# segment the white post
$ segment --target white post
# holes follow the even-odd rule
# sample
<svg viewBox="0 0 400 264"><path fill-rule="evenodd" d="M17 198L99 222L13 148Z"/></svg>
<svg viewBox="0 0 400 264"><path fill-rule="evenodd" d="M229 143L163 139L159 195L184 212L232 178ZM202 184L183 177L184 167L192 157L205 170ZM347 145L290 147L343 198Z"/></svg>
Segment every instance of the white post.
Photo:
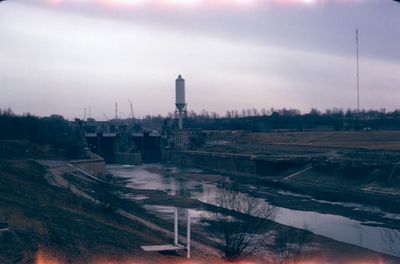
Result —
<svg viewBox="0 0 400 264"><path fill-rule="evenodd" d="M191 241L190 234L191 232L190 227L191 229L190 220L190 212L188 208L187 210L187 257L189 260L190 256L190 249L191 251L190 244L190 239Z"/></svg>
<svg viewBox="0 0 400 264"><path fill-rule="evenodd" d="M174 244L177 245L178 245L178 208L175 208L174 215Z"/></svg>

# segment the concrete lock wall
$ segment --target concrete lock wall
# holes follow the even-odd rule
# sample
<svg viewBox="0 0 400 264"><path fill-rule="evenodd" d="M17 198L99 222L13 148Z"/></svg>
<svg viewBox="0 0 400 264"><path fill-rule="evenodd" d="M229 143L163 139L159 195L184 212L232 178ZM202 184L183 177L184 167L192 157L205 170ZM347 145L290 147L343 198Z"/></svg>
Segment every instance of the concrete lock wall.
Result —
<svg viewBox="0 0 400 264"><path fill-rule="evenodd" d="M304 165L309 163L311 161L299 158L295 159L273 158L262 158L250 155L249 155L214 153L209 152L187 151L172 150L163 152L163 161L169 163L175 164L179 166L190 166L226 173L238 175L247 175L276 176L290 169L301 169Z"/></svg>
<svg viewBox="0 0 400 264"><path fill-rule="evenodd" d="M114 154L115 156L115 162L119 164L123 164L136 165L142 164L142 156L140 152L128 153L115 152Z"/></svg>
<svg viewBox="0 0 400 264"><path fill-rule="evenodd" d="M164 162L171 163L181 166L190 166L195 167L217 171L225 173L225 172L241 174L257 174L257 165L255 161L249 156L222 154L207 153L191 151L168 151L163 153L163 158Z"/></svg>

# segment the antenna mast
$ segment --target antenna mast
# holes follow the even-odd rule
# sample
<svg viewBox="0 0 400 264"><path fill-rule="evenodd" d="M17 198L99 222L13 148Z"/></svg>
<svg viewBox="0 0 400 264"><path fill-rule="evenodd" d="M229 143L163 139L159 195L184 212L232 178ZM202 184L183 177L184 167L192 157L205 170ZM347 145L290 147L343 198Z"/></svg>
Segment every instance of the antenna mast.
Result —
<svg viewBox="0 0 400 264"><path fill-rule="evenodd" d="M360 111L360 105L359 88L359 38L358 29L356 29L356 47L357 65L357 108L358 114Z"/></svg>

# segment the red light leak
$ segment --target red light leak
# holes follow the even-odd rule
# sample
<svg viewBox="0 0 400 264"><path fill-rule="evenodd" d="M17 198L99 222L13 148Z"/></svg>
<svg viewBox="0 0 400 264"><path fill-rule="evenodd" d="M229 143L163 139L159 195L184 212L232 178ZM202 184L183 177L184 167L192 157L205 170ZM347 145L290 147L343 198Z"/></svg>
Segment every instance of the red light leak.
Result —
<svg viewBox="0 0 400 264"><path fill-rule="evenodd" d="M39 250L36 256L36 260L35 264L62 264L64 263L60 262L52 257L46 254L40 250Z"/></svg>
<svg viewBox="0 0 400 264"><path fill-rule="evenodd" d="M139 258L133 258L126 260L114 260L103 258L95 259L86 264L145 264L149 263L170 264L202 264L206 263L211 264L226 264L231 262L226 261L219 259L210 259L206 258L199 260L194 259L194 260L179 259L169 260L161 260L159 256L155 256L154 259L148 260L143 259ZM53 255L48 255L45 251L39 250L36 256L35 264L68 264ZM365 260L357 260L341 261L340 264L383 264L385 263L382 259L378 258L377 259ZM319 257L314 259L306 260L296 262L289 262L292 264L328 264L333 263L322 257ZM239 264L274 264L272 263L268 263L265 261L256 261L245 260L233 262Z"/></svg>

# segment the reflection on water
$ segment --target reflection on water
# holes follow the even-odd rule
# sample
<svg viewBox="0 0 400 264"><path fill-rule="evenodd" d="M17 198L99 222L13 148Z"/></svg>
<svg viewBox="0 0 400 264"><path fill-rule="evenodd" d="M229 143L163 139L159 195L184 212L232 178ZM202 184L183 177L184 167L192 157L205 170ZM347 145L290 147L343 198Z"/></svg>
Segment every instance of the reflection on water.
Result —
<svg viewBox="0 0 400 264"><path fill-rule="evenodd" d="M324 200L316 199L309 195L300 194L289 191L285 191L281 190L277 192L280 194L292 196L301 198L305 198L311 201L317 202L323 204L328 204L337 205L348 208L351 208L355 211L360 211L376 213L382 214L384 218L396 220L400 220L400 214L387 213L380 208L375 206L365 205L363 205L358 203L350 202L335 202Z"/></svg>
<svg viewBox="0 0 400 264"><path fill-rule="evenodd" d="M144 195L137 195L127 194L125 198L128 199L138 201L144 200L150 198Z"/></svg>
<svg viewBox="0 0 400 264"><path fill-rule="evenodd" d="M185 196L203 201L207 201L212 200L215 196L217 188L214 184L197 181L190 181L179 179L175 179L174 177L167 175L162 175L146 170L146 166L125 167L118 165L110 165L106 167L108 171L117 176L129 179L127 186L134 189L151 190L159 190L164 191L170 195L176 195ZM198 173L203 172L198 169L186 169L183 172ZM169 171L173 171L177 172L180 170L176 167L168 167Z"/></svg>
<svg viewBox="0 0 400 264"><path fill-rule="evenodd" d="M293 210L280 207L277 213L275 220L280 223L299 228L306 228L316 234L322 235L339 241L344 242L382 252L390 254L394 254L394 253L383 240L382 235L386 232L392 232L393 230L387 228L367 226L360 222L342 216L329 214L322 214L314 212Z"/></svg>
<svg viewBox="0 0 400 264"><path fill-rule="evenodd" d="M306 229L316 234L328 237L343 242L386 253L396 255L387 244L381 234L394 233L397 231L388 228L367 226L365 222L356 221L346 217L330 214L323 214L312 211L306 211L294 210L282 207L276 207L276 212L273 220L279 223L303 229ZM171 195L182 195L208 203L213 204L218 188L215 184L193 179L188 180L176 179L169 175L162 175L147 171L145 166L138 166L129 168L116 165L106 167L112 174L129 179L128 187L136 189L161 190L166 192ZM173 217L173 208L152 206L146 206L152 211L156 211L166 216ZM200 216L201 212L193 210L194 221ZM178 172L182 172L179 167L168 167L168 169ZM257 189L256 186L252 186L251 191L256 193ZM293 196L298 195L300 200L303 196L293 193ZM185 169L188 173L194 170ZM398 217L398 215L394 215L391 217Z"/></svg>
<svg viewBox="0 0 400 264"><path fill-rule="evenodd" d="M160 217L164 219L172 221L174 219L174 215L175 207L170 206L148 205L143 206L149 211L155 213ZM199 223L203 217L210 217L208 213L206 211L195 209L190 209L189 212L190 213L191 223ZM180 210L178 210L178 217L179 221L183 220L186 221L187 211L184 209Z"/></svg>

